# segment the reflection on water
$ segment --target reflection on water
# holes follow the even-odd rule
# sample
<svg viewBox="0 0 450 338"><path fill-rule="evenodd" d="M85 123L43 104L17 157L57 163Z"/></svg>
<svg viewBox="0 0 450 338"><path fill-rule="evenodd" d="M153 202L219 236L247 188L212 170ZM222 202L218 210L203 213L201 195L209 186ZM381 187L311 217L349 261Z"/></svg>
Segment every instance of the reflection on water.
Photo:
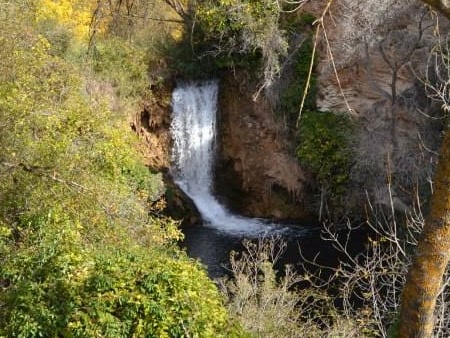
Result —
<svg viewBox="0 0 450 338"><path fill-rule="evenodd" d="M191 257L197 258L207 267L210 277L215 278L226 275L227 271L226 267L228 263L228 258L229 254L232 250L239 251L242 249L241 238L237 237L231 237L226 234L215 229L201 226L184 229L185 239L182 245L186 248L187 254Z"/></svg>
<svg viewBox="0 0 450 338"><path fill-rule="evenodd" d="M200 260L206 267L211 278L217 278L229 274L229 255L231 251L243 251L242 241L246 238L243 236L235 236L212 228L199 225L199 226L188 228L184 230L185 238L182 244L189 256ZM316 227L307 227L303 228L291 228L290 231L285 231L281 233L282 239L288 244L285 252L278 264L278 269L287 264L293 265L297 271L301 271L300 260L301 262L300 249L301 249L302 256L310 260L315 259L322 264L330 266L336 266L339 256L338 252L333 248L332 243L322 240L320 236L320 229ZM254 237L249 240L258 240Z"/></svg>

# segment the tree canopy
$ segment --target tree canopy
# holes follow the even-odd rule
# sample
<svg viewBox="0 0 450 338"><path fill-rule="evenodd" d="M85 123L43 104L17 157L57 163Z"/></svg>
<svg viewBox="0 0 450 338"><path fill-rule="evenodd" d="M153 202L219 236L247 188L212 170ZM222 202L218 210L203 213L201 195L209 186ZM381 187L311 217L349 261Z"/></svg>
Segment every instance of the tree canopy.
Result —
<svg viewBox="0 0 450 338"><path fill-rule="evenodd" d="M120 87L120 75L146 78L145 63L133 63L133 69L125 68L109 77L105 74L110 62L126 67L127 53L110 55L101 49L109 44L127 46L126 41L117 42L118 37L105 35L94 63L85 58L87 44L81 45L76 42L87 38L91 1L75 1L48 2L44 1L7 1L0 4L0 123L2 130L0 137L0 202L0 336L15 337L46 337L55 336L88 337L178 337L182 336L223 337L243 336L240 329L230 322L219 293L202 268L174 245L181 236L175 221L151 214L151 203L158 199L164 191L160 175L151 173L145 166L137 150L137 139L129 130L126 111L117 108L118 103L142 94L148 86L125 88Z"/></svg>

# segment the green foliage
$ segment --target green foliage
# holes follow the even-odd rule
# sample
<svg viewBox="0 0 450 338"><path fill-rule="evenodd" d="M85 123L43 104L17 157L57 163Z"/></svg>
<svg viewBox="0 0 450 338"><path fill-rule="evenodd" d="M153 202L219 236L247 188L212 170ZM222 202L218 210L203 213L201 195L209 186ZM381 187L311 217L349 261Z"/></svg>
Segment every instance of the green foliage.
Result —
<svg viewBox="0 0 450 338"><path fill-rule="evenodd" d="M257 77L261 66L261 55L256 51L250 52L243 54L237 54L233 53L220 55L211 54L202 48L194 52L188 44L184 42L178 42L170 46L166 46L166 56L170 62L170 66L173 72L189 79L209 79L222 71L232 69L244 69L249 71L253 77Z"/></svg>
<svg viewBox="0 0 450 338"><path fill-rule="evenodd" d="M72 36L68 28L60 25L56 21L47 20L39 22L39 30L43 35L50 43L50 53L57 56L64 57L67 51L73 42L72 40Z"/></svg>
<svg viewBox="0 0 450 338"><path fill-rule="evenodd" d="M22 220L15 229L20 239L20 247L13 247L14 238L9 238L10 244L5 246L0 277L8 286L3 288L0 298L3 310L0 316L0 335L26 337L51 336L60 332L59 328L67 324L67 316L73 309L74 304L69 301L76 289L72 285L74 277L79 274L79 268L87 257L81 244L80 225L71 224L70 218L61 210L54 209L49 211L47 215L34 215Z"/></svg>
<svg viewBox="0 0 450 338"><path fill-rule="evenodd" d="M204 0L197 3L191 14L194 23L191 28L192 22L188 22L187 33L184 41L176 46L178 52L172 55L177 55L174 60L185 60L178 64L177 70L184 74L195 76L204 72L200 71L206 66L209 73L223 69L242 68L248 70L265 85L269 84L280 71L280 60L287 52L287 44L284 31L280 30L278 23L281 10L275 2L229 0L212 1Z"/></svg>
<svg viewBox="0 0 450 338"><path fill-rule="evenodd" d="M146 61L146 51L141 48L137 47L125 39L118 37L111 36L101 39L96 44L93 53L93 66L94 70L106 79L112 82L119 96L123 98L135 97L144 97L148 94L149 80L147 75L148 69Z"/></svg>
<svg viewBox="0 0 450 338"><path fill-rule="evenodd" d="M19 250L6 251L8 259L2 262L1 279L9 284L0 297L3 309L0 319L1 326L0 333L9 336L25 337L69 335L76 337L94 337L98 336L113 337L181 337L186 335L206 337L226 337L234 332L227 329L227 315L217 291L204 272L183 255L178 253L175 260L166 250L148 252L146 248L126 241L120 232L100 245L83 246L83 226L72 223L63 211L53 210L51 214L30 220L26 225L29 229Z"/></svg>
<svg viewBox="0 0 450 338"><path fill-rule="evenodd" d="M270 25L273 19L272 16L277 17L278 6L274 2L251 1L247 2L236 0L229 1L226 0L217 2L203 1L196 7L196 16L198 19L199 29L196 38L204 38L214 43L212 46L215 50L210 51L217 55L235 53L243 55L247 52L261 47L260 43L264 38L264 25ZM198 44L199 48L209 48L205 45ZM250 45L245 46L246 42Z"/></svg>
<svg viewBox="0 0 450 338"><path fill-rule="evenodd" d="M304 111L300 120L299 135L299 145L297 151L298 157L301 163L309 167L315 175L322 191L327 193L332 197L336 197L343 194L349 178L352 155L349 144L352 130L352 123L348 115L316 111Z"/></svg>
<svg viewBox="0 0 450 338"><path fill-rule="evenodd" d="M164 189L160 175L149 173L136 150L136 137L131 134L125 116L113 113L111 108L120 98L105 92L106 83L62 58L63 51L38 32L43 26L35 26L33 6L21 8L11 3L0 10L8 12L0 22L0 121L2 127L0 167L0 337L243 337L240 327L230 322L218 292L202 268L173 245L181 236L176 223L168 219L149 216L150 202L159 199ZM107 70L124 76L130 85L124 96L141 94L142 55L121 64L133 52L133 47L123 46L113 38L110 45L101 50L98 72L106 77ZM118 56L113 54L113 46L118 49Z"/></svg>
<svg viewBox="0 0 450 338"><path fill-rule="evenodd" d="M389 328L387 335L388 338L398 338L400 335L400 325L399 314L397 314L397 316L394 322Z"/></svg>
<svg viewBox="0 0 450 338"><path fill-rule="evenodd" d="M300 21L302 25L307 25L311 26L317 19L318 18L314 15L310 13L302 13L300 17Z"/></svg>
<svg viewBox="0 0 450 338"><path fill-rule="evenodd" d="M81 311L76 317L90 316L94 317L85 323L80 324L79 337L92 336L98 326L110 329L115 328L119 332L108 335L116 337L124 336L167 337L181 337L188 334L192 336L212 337L219 336L226 337L226 328L227 316L225 311L220 305L220 300L216 288L208 282L205 274L200 272L198 267L181 260L176 261L166 257L160 257L149 260L148 254L126 252L126 256L119 253L109 253L104 256L97 256L92 274L86 279L84 286L89 300L79 308L91 308L93 312L87 313Z"/></svg>
<svg viewBox="0 0 450 338"><path fill-rule="evenodd" d="M181 41L166 41L161 46L161 50L163 50L164 57L169 61L169 66L174 74L182 75L183 77L191 79L198 79L209 78L212 76L221 68L216 65L216 61L212 58L207 56L200 58L193 52L192 47L188 41L183 40Z"/></svg>

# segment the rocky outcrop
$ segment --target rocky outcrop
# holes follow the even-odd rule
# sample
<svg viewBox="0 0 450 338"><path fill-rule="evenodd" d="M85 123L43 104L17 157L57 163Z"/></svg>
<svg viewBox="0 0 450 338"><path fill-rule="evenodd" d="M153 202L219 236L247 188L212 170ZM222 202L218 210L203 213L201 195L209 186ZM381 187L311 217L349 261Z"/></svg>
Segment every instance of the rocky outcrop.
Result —
<svg viewBox="0 0 450 338"><path fill-rule="evenodd" d="M168 171L170 164L170 148L171 144L170 127L171 118L170 115L170 103L172 86L167 85L153 91L153 98L146 103L141 111L135 115L134 121L131 122L131 127L140 137L143 146L141 151L144 156L147 165L154 170L163 172Z"/></svg>
<svg viewBox="0 0 450 338"><path fill-rule="evenodd" d="M448 28L438 24L435 13L431 13L420 1L404 1L379 0L362 1L344 0L334 3L325 19L325 24L328 43L322 38L319 47L319 58L317 67L318 83L317 107L321 111L346 112L352 115L358 127L354 136L354 163L351 174L352 181L346 203L360 209L367 195L374 202L382 205L391 203L390 192L396 210L405 211L413 204L417 191L428 192L440 140L441 123L433 118L440 116L440 105L429 98L425 89L426 77L435 65L429 63L431 50L438 44L437 27L444 36ZM326 1L315 1L314 7L304 8L318 15L325 6Z"/></svg>
<svg viewBox="0 0 450 338"><path fill-rule="evenodd" d="M235 211L248 216L281 219L304 218L307 214L302 206L304 190L305 175L294 156L295 150L287 139L286 134L277 120L268 102L261 98L256 101L252 100L252 87L247 83L244 73L226 76L221 83L219 102L219 137L218 141L219 151L216 174L216 191L225 203Z"/></svg>
<svg viewBox="0 0 450 338"><path fill-rule="evenodd" d="M328 44L323 33L318 46L318 60L315 70L318 84L316 102L318 110L350 114L355 122L354 134L350 139L353 156L348 188L338 207L340 214L364 215L366 202L383 206L393 205L397 211L406 212L417 201L418 191L423 203L430 192L430 185L439 146L442 125L440 105L430 98L425 86L426 76L434 66L429 64L429 54L437 44L436 17L420 1L368 0L344 0L334 3L324 21ZM253 91L242 75L230 76L224 81L221 92L221 121L220 154L217 189L220 195L228 196L227 201L234 209L246 214L267 217L304 216L305 204L317 211L322 201L308 192L306 187L315 185L300 167L294 157L294 150L283 129L277 122L269 104L261 98L255 103L249 97ZM304 10L319 16L328 1L313 1ZM440 19L440 31L443 36L448 30ZM329 210L332 215L337 210Z"/></svg>
<svg viewBox="0 0 450 338"><path fill-rule="evenodd" d="M261 98L254 103L251 86L245 84L245 77L241 75L224 77L220 83L218 129L218 158L216 166L216 196L231 209L243 215L283 220L305 218L307 214L302 207L305 175L293 155L295 151L287 140L282 128L276 120L268 102ZM184 225L197 224L200 219L197 209L190 199L172 182L169 174L171 141L170 129L171 117L171 85L166 85L154 91L154 97L135 118L131 126L143 141L143 153L149 167L154 170L165 172L166 191L165 198L167 205L165 212L175 219L182 220Z"/></svg>

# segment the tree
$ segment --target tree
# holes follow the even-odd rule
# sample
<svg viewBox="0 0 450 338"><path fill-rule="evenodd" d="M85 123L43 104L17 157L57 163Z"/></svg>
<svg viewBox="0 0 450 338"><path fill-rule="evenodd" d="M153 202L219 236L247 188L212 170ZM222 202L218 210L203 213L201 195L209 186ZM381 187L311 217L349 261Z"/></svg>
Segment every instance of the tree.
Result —
<svg viewBox="0 0 450 338"><path fill-rule="evenodd" d="M447 130L441 148L440 159L434 181L435 190L431 202L431 211L426 219L425 224L406 283L403 290L401 311L399 336L404 338L411 337L431 337L433 331L434 317L434 310L437 298L442 286L442 277L447 267L450 253L450 134Z"/></svg>
<svg viewBox="0 0 450 338"><path fill-rule="evenodd" d="M447 129L444 136L440 154L440 158L434 180L435 188L431 202L431 210L425 222L424 228L403 290L400 321L399 337L432 337L434 322L434 311L437 299L442 287L442 279L450 258L450 134ZM446 16L450 18L450 6L447 1L422 0L434 7Z"/></svg>

